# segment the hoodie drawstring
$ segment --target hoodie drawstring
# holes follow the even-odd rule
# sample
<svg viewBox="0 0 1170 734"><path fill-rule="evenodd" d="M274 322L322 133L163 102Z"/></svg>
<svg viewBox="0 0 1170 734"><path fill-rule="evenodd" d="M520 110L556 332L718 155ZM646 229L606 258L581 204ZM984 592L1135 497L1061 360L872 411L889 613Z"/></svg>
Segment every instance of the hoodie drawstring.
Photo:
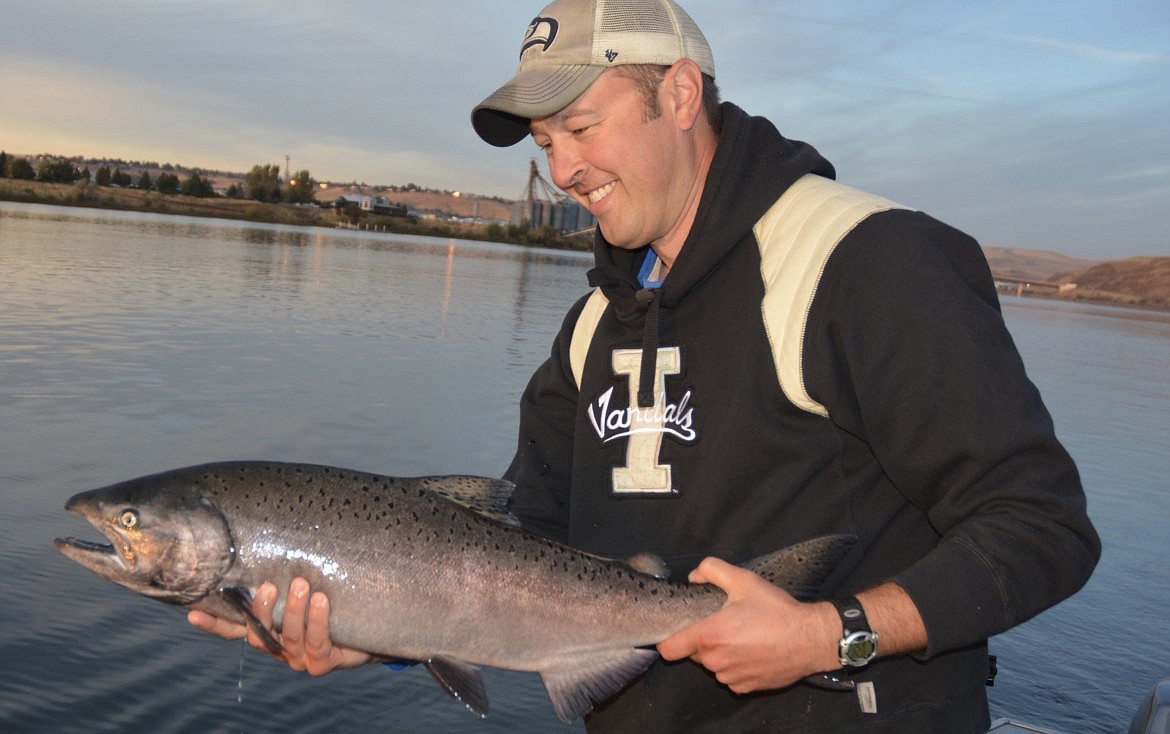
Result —
<svg viewBox="0 0 1170 734"><path fill-rule="evenodd" d="M639 408L651 408L656 404L655 381L659 343L659 313L660 295L657 288L642 287L636 280L614 268L599 267L589 270L588 279L591 286L604 288L608 286L633 286L635 290L635 299L638 304L646 308L643 330L643 339L637 402Z"/></svg>
<svg viewBox="0 0 1170 734"><path fill-rule="evenodd" d="M659 344L659 301L656 289L642 288L636 292L635 297L638 302L648 307L644 326L639 385L637 399L639 408L652 408L657 401L654 393L657 355Z"/></svg>

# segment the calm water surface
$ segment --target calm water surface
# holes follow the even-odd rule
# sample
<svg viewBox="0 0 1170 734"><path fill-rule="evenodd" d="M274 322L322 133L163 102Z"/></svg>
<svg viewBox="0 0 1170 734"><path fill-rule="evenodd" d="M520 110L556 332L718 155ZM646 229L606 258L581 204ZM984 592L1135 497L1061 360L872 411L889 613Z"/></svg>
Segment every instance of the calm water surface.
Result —
<svg viewBox="0 0 1170 734"><path fill-rule="evenodd" d="M573 731L556 720L536 675L487 671L492 716L482 722L449 699L421 669L395 675L374 667L313 679L291 672L238 643L219 640L190 629L181 613L113 586L54 552L53 536L93 533L60 507L75 492L154 471L214 460L257 458L325 463L389 474L500 473L512 454L518 397L530 372L544 357L567 306L584 290L585 257L479 243L0 203L0 561L7 573L0 627L0 731L92 732L149 731ZM992 643L1002 671L991 695L995 715L1013 715L1070 733L1122 731L1149 685L1170 673L1170 659L1156 654L1170 589L1165 526L1169 514L1170 315L1008 298L1004 312L1066 443L1079 462L1107 554L1083 593Z"/></svg>

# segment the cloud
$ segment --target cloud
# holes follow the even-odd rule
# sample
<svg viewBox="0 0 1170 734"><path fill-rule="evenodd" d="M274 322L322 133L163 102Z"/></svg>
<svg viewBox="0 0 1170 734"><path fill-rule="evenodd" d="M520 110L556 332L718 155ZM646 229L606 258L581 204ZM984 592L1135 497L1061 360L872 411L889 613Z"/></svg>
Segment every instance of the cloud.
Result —
<svg viewBox="0 0 1170 734"><path fill-rule="evenodd" d="M997 3L978 8L919 0L847 1L793 9L765 0L683 0L714 48L724 97L776 123L785 134L813 143L835 163L844 181L940 214L971 232L998 242L1091 250L1120 241L1140 252L1165 249L1166 180L1157 163L1170 159L1170 140L1161 130L1170 110L1166 13L1105 4ZM257 163L282 163L285 154L318 179L423 185L511 197L523 191L530 157L542 158L530 141L504 150L483 145L468 125L469 108L513 73L524 26L544 0L452 0L448 5L354 0L341 7L312 0L109 0L100 4L39 0L5 8L6 40L0 47L0 150L122 157L242 171Z"/></svg>
<svg viewBox="0 0 1170 734"><path fill-rule="evenodd" d="M1068 55L1109 64L1124 65L1164 62L1168 57L1162 53L1153 53L1122 51L1118 51L1085 44L1079 44L1030 36L1018 35L1004 35L1000 38L1018 43L1057 50Z"/></svg>

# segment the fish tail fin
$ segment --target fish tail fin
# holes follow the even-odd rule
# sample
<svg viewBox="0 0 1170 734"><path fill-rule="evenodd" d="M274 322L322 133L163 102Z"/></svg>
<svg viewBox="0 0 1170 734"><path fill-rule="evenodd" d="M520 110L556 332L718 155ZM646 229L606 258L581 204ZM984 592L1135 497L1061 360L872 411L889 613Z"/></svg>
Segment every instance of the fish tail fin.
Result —
<svg viewBox="0 0 1170 734"><path fill-rule="evenodd" d="M542 671L541 675L558 717L567 723L583 716L593 709L595 702L604 701L624 687L628 682L648 668L658 657L656 650L649 648L625 648L607 651L567 669Z"/></svg>

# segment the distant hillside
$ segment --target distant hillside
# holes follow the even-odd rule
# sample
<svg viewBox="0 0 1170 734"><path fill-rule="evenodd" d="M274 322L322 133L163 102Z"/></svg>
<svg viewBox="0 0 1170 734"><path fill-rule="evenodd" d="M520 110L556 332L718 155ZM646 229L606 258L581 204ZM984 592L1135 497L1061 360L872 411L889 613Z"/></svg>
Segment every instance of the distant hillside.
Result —
<svg viewBox="0 0 1170 734"><path fill-rule="evenodd" d="M1062 273L1079 272L1102 261L1079 259L1052 252L1014 248L983 247L984 253L993 272L998 275L1046 281L1055 280L1054 276Z"/></svg>
<svg viewBox="0 0 1170 734"><path fill-rule="evenodd" d="M997 276L1050 283L1075 284L1075 288L1067 288L1059 293L1038 290L1031 295L1044 295L1064 299L1158 308L1170 308L1170 257L1137 257L1110 261L1078 259L1051 252L1013 248L998 248L986 247L984 252L993 273Z"/></svg>
<svg viewBox="0 0 1170 734"><path fill-rule="evenodd" d="M419 212L507 222L511 215L511 202L472 194L418 189L406 189L399 187L373 186L359 187L355 185L328 184L315 193L314 200L326 205L342 195L359 195L380 196Z"/></svg>
<svg viewBox="0 0 1170 734"><path fill-rule="evenodd" d="M1082 270L1056 274L1055 280L1076 283L1075 297L1092 300L1105 300L1134 305L1170 308L1170 257L1152 257L1146 256L1103 262Z"/></svg>

